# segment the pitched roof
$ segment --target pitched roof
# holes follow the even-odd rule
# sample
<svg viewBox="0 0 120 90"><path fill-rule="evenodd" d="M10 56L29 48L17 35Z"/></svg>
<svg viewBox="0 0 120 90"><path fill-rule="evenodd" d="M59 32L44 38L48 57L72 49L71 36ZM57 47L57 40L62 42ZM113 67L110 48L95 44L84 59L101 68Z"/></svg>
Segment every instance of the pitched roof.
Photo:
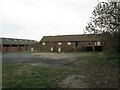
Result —
<svg viewBox="0 0 120 90"><path fill-rule="evenodd" d="M62 41L60 42L65 41L100 41L101 39L101 35L99 34L96 35L92 34L84 34L80 35L65 35L51 36L44 36L41 40L40 42L59 42Z"/></svg>
<svg viewBox="0 0 120 90"><path fill-rule="evenodd" d="M34 40L22 39L10 38L1 38L2 44L33 44L38 42Z"/></svg>

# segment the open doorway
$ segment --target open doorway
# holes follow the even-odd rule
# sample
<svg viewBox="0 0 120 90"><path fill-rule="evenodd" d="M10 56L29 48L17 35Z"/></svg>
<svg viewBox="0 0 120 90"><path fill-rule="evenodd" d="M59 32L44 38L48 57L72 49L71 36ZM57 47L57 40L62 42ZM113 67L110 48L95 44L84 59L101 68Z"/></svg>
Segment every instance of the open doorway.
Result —
<svg viewBox="0 0 120 90"><path fill-rule="evenodd" d="M93 51L93 48L91 47L86 47L85 50L88 51Z"/></svg>
<svg viewBox="0 0 120 90"><path fill-rule="evenodd" d="M102 50L103 52L103 47L101 46L95 46L95 51L101 52Z"/></svg>
<svg viewBox="0 0 120 90"><path fill-rule="evenodd" d="M76 40L75 45L75 47L78 47L78 42Z"/></svg>

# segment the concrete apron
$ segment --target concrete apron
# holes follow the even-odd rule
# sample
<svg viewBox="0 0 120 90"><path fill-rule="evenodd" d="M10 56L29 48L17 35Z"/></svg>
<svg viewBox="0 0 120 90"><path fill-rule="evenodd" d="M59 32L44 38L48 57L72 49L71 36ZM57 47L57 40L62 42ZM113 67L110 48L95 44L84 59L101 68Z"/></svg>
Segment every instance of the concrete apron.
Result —
<svg viewBox="0 0 120 90"><path fill-rule="evenodd" d="M62 88L89 88L88 85L88 84L81 80L81 78L85 78L85 76L79 75L73 75L69 76L60 83L59 82L59 87Z"/></svg>

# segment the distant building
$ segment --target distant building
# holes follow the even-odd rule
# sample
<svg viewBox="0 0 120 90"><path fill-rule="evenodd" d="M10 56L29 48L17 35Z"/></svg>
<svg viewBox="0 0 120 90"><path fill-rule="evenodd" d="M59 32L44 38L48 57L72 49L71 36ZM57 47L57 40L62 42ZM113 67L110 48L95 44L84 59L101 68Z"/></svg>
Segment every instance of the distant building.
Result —
<svg viewBox="0 0 120 90"><path fill-rule="evenodd" d="M76 52L81 51L103 51L104 47L104 43L102 39L102 36L99 34L96 35L92 34L83 34L81 35L66 35L50 36L42 36L44 37L40 40L39 44L37 41L33 40L22 39L8 38L1 38L0 46L0 48L1 46L0 51L5 52L12 52L25 51L29 51L33 52L31 51L46 52L69 52L78 51Z"/></svg>
<svg viewBox="0 0 120 90"><path fill-rule="evenodd" d="M104 43L101 38L101 35L100 34L96 35L90 34L84 34L82 35L66 35L50 36L44 36L41 40L39 44L39 49L40 51L49 52L63 52L78 51L103 51L103 43Z"/></svg>
<svg viewBox="0 0 120 90"><path fill-rule="evenodd" d="M0 51L5 52L15 52L22 51L26 51L30 50L29 46L32 44L37 43L37 41L33 40L22 39L10 38L0 38L1 43L0 41L0 48L1 46Z"/></svg>

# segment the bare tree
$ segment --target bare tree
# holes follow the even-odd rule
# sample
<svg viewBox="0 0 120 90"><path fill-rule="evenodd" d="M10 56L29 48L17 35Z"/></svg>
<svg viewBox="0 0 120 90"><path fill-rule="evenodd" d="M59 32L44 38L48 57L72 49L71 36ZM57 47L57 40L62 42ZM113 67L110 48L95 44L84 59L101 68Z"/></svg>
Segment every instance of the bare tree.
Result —
<svg viewBox="0 0 120 90"><path fill-rule="evenodd" d="M109 37L108 36L107 41L109 41L109 45L111 45L110 49L111 48L114 48L117 52L117 50L120 51L120 1L112 2L114 1L109 1L107 2L99 2L92 13L91 21L88 24L85 29L85 33L86 32L94 34L99 34L99 33L103 34L104 32L104 35L109 34L111 35L108 35Z"/></svg>
<svg viewBox="0 0 120 90"><path fill-rule="evenodd" d="M120 31L120 2L99 2L98 5L97 5L92 13L91 22L90 21L86 27L86 31L90 33L94 33L97 34L95 33L109 32L111 33L116 32L120 32L119 29Z"/></svg>

